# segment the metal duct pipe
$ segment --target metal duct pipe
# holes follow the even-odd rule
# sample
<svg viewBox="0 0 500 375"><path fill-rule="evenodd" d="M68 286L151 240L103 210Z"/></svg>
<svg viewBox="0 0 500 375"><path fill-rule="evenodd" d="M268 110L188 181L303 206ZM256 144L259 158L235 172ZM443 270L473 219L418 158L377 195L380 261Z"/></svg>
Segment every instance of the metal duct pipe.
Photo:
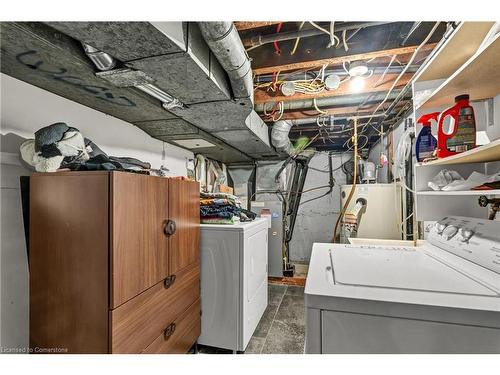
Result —
<svg viewBox="0 0 500 375"><path fill-rule="evenodd" d="M228 74L233 92L235 98L251 98L253 103L253 81L250 61L237 31L232 22L216 21L218 22L198 22L198 24L204 39L219 62Z"/></svg>
<svg viewBox="0 0 500 375"><path fill-rule="evenodd" d="M85 53L98 69L102 71L112 70L116 65L117 61L113 57L108 54L97 49L87 44L82 42L82 45L84 49Z"/></svg>
<svg viewBox="0 0 500 375"><path fill-rule="evenodd" d="M303 30L287 32L273 34L267 35L260 35L249 38L243 40L243 45L246 47L254 47L266 44L275 42L279 42L299 38L303 38L320 35L327 35L324 32L316 28ZM390 23L392 22L366 22L364 23L358 23L335 26L335 33L340 32L351 30L381 25Z"/></svg>
<svg viewBox="0 0 500 375"><path fill-rule="evenodd" d="M317 107L354 106L361 104L368 96L372 96L366 104L383 100L388 92L379 92L377 93L369 93L353 95L337 96L318 98L316 100ZM293 101L283 102L284 110L293 110L310 109L314 108L314 100L312 99L305 99ZM270 111L276 103L272 102L267 102L265 103L260 103L255 106L255 110L258 112L264 112L264 108L268 111ZM392 100L396 98L400 91L399 89L392 91L387 100Z"/></svg>
<svg viewBox="0 0 500 375"><path fill-rule="evenodd" d="M294 150L290 140L288 136L292 125L289 121L281 120L276 122L275 122L272 128L271 135L271 143L276 149L278 151L287 153L288 155L292 155Z"/></svg>

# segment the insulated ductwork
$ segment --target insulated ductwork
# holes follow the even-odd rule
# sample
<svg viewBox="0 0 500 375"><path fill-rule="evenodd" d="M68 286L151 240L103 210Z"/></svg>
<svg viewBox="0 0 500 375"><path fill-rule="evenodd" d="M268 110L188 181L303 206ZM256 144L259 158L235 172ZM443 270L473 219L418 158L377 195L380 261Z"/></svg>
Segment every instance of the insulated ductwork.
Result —
<svg viewBox="0 0 500 375"><path fill-rule="evenodd" d="M291 128L292 124L284 120L279 121L275 122L272 128L271 135L271 141L272 145L276 148L276 150L280 152L284 152L289 155L292 155L294 149L288 136Z"/></svg>
<svg viewBox="0 0 500 375"><path fill-rule="evenodd" d="M161 101L164 108L168 110L178 107L182 109L184 105L178 100L151 83L155 81L142 72L137 70L125 69L119 69L109 72L117 65L117 61L110 55L100 50L82 42L82 45L86 54L89 58L100 71L97 75L118 87L134 87L155 98Z"/></svg>
<svg viewBox="0 0 500 375"><path fill-rule="evenodd" d="M46 23L26 22L20 23L10 22L1 24L2 72L66 98L138 126L154 138L188 148L225 163L244 162L276 157L277 153L270 144L268 127L253 109L251 98L251 84L243 92L242 98L235 99L228 75L203 38L197 22L54 22ZM244 65L249 65L243 50ZM184 146L190 142L197 147Z"/></svg>
<svg viewBox="0 0 500 375"><path fill-rule="evenodd" d="M229 77L233 94L236 99L245 98L253 98L253 81L250 61L248 56L237 31L232 22L198 22L199 27L205 40L221 65L226 71Z"/></svg>

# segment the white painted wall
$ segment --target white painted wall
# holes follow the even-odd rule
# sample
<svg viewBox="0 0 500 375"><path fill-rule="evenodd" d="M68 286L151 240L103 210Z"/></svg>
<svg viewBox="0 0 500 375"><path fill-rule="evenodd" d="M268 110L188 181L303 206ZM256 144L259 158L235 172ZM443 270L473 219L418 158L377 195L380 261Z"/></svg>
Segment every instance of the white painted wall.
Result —
<svg viewBox="0 0 500 375"><path fill-rule="evenodd" d="M28 175L32 172L21 164L18 155L19 146L25 138L34 138L34 132L40 128L56 122L64 122L79 129L85 137L90 138L109 155L134 157L151 163L154 168L158 168L163 164L170 169L172 175L186 175L186 158L192 158L193 154L186 150L154 139L133 125L3 74L0 74L0 88L1 104L0 108L1 158L1 241L0 266L0 348L27 347L29 338L28 325L29 308L27 255L23 227L19 183L19 176ZM165 145L165 160L162 160L162 149Z"/></svg>
<svg viewBox="0 0 500 375"><path fill-rule="evenodd" d="M82 105L1 73L1 131L2 135L13 133L26 138L33 138L34 132L40 128L56 122L64 122L71 126L78 128L84 136L95 142L104 152L114 156L131 156L151 163L154 168L159 168L162 163L161 159L163 142L155 139L131 124ZM166 157L165 166L170 169L172 175L186 175L186 158L193 158L193 153L187 150L165 143Z"/></svg>

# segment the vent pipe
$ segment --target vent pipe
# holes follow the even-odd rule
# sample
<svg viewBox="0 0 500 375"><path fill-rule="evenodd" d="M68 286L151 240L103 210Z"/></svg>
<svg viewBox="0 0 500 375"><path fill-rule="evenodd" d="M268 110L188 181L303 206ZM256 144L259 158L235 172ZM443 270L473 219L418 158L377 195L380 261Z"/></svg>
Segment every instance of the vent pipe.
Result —
<svg viewBox="0 0 500 375"><path fill-rule="evenodd" d="M271 135L271 141L272 145L276 148L276 150L280 152L284 152L289 155L294 154L294 149L288 136L292 125L290 122L284 120L280 120L275 122L272 128Z"/></svg>
<svg viewBox="0 0 500 375"><path fill-rule="evenodd" d="M235 99L249 98L253 101L253 80L250 60L248 56L237 31L232 22L216 21L218 22L198 22L198 24L204 39L219 62L228 74Z"/></svg>

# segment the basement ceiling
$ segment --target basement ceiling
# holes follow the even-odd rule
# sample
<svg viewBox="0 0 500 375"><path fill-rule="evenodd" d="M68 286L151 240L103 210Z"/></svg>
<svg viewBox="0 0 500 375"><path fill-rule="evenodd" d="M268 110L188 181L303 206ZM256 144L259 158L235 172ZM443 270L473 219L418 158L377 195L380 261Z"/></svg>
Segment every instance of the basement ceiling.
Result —
<svg viewBox="0 0 500 375"><path fill-rule="evenodd" d="M440 23L409 65L414 52L435 26L434 22L329 22L307 22L243 22L234 23L251 60L254 77L254 97L234 98L227 74L207 46L195 22L53 22L1 23L1 72L133 124L155 138L191 149L195 152L226 163L236 163L257 160L283 158L269 143L270 127L278 117L294 122L289 138L307 137L312 141L310 145L318 150L345 151L352 133L352 123L347 119L353 115L366 115L391 109L383 118L360 120L368 125L362 127L363 142L367 148L403 116L411 106L411 90L407 90L411 78L441 39L446 29L446 23ZM118 67L139 71L153 81L158 87L186 104L184 109L164 109L161 102L134 87L121 87L97 75L98 71L83 51L82 41L118 59ZM335 74L343 80L348 76L345 69L356 59L365 62L370 72L361 89L354 89L347 81L336 89L285 96L280 88L283 83L297 80L308 81ZM340 44L331 46L331 27Z"/></svg>
<svg viewBox="0 0 500 375"><path fill-rule="evenodd" d="M352 135L352 122L347 119L354 115L365 116L390 110L386 116L360 119L362 139L360 143L368 148L384 133L401 119L411 108L411 92L409 83L412 77L442 38L448 26L444 21L437 25L425 44L419 46L428 36L436 25L436 22L334 22L314 22L316 26L309 22L246 22L234 22L237 29L251 59L254 76L254 98L256 111L269 126L278 118L292 121L294 125L289 136L293 142L302 136L312 140L310 146L318 150L344 151L350 146L349 141ZM306 94L298 92L289 96L284 95L281 89L283 83L297 80L310 81L319 76L324 66L324 77L334 73L343 80L348 77L346 70L353 61L363 61L369 69L363 88L356 88L347 81L335 89ZM338 45L330 46L330 26L339 41ZM406 66L417 49L419 49L410 66ZM404 68L406 73L400 75Z"/></svg>

